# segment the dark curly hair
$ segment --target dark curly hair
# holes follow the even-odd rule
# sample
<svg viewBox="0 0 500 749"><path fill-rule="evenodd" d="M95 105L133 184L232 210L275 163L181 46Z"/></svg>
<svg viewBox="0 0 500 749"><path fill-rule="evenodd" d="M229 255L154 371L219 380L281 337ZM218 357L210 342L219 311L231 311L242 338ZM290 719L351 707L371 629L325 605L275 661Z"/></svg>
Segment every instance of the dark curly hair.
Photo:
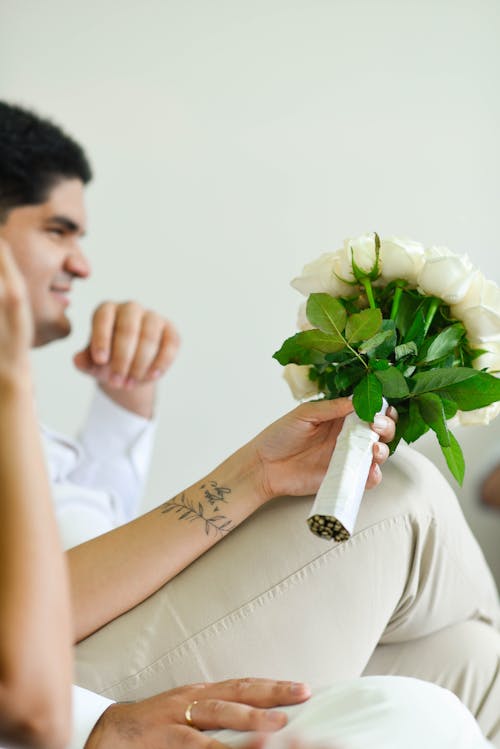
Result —
<svg viewBox="0 0 500 749"><path fill-rule="evenodd" d="M52 187L62 178L79 178L85 185L92 179L92 173L90 165L82 147L50 121L18 106L0 101L0 223L6 219L9 212L13 207L43 203Z"/></svg>

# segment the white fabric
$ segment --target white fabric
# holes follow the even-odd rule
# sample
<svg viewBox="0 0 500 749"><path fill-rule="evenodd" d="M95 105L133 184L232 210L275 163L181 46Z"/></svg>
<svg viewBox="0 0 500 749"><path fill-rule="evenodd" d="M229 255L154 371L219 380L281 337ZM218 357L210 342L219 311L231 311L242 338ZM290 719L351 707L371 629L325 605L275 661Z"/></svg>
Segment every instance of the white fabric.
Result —
<svg viewBox="0 0 500 749"><path fill-rule="evenodd" d="M83 749L84 746L91 732L97 721L106 709L114 703L110 700L80 687L73 686L73 727L71 740L67 749Z"/></svg>
<svg viewBox="0 0 500 749"><path fill-rule="evenodd" d="M493 746L483 736L474 718L453 693L433 684L411 678L392 676L371 676L343 682L315 694L307 703L282 709L288 713L288 725L269 739L265 749L284 749L292 736L303 738L308 747L356 749L486 749ZM210 733L218 740L235 749L243 746L248 740L248 734L225 730Z"/></svg>
<svg viewBox="0 0 500 749"><path fill-rule="evenodd" d="M152 449L155 427L154 423L128 411L115 404L97 388L86 421L76 441L42 426L42 435L53 491L56 515L64 549L69 548L115 528L136 516L147 476Z"/></svg>

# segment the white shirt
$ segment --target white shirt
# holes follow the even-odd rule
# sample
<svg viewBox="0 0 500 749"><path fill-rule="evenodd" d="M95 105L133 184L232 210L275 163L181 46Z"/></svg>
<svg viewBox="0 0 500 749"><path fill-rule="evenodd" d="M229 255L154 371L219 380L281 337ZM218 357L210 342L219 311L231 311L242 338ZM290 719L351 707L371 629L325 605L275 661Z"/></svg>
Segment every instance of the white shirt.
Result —
<svg viewBox="0 0 500 749"><path fill-rule="evenodd" d="M56 515L63 547L67 549L115 528L136 516L147 476L153 444L154 423L118 406L97 388L85 423L76 441L42 426L42 435L52 486ZM69 749L83 749L96 722L112 701L75 685L73 689L73 734Z"/></svg>
<svg viewBox="0 0 500 749"><path fill-rule="evenodd" d="M108 531L130 520L137 515L150 463L155 428L154 423L117 405L97 388L87 418L76 441L42 426L42 436L52 485L57 521L59 526L63 547L67 549Z"/></svg>

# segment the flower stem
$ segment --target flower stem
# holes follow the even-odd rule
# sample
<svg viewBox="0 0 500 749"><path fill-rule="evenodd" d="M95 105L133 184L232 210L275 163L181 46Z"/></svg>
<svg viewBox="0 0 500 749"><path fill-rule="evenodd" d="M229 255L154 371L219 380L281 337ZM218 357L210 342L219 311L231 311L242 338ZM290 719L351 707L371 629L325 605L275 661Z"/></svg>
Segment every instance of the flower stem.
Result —
<svg viewBox="0 0 500 749"><path fill-rule="evenodd" d="M344 339L346 342L346 347L358 358L365 368L366 369L368 369L368 366L361 355L348 343L346 339Z"/></svg>
<svg viewBox="0 0 500 749"><path fill-rule="evenodd" d="M424 338L427 334L433 319L441 303L440 299L434 297L431 300L426 314L424 332Z"/></svg>
<svg viewBox="0 0 500 749"><path fill-rule="evenodd" d="M398 313L401 299L403 290L403 286L400 282L396 282L395 292L391 309L390 318L391 320L395 320Z"/></svg>
<svg viewBox="0 0 500 749"><path fill-rule="evenodd" d="M371 309L375 309L377 308L373 294L373 290L369 278L366 277L360 280L365 290L368 300Z"/></svg>

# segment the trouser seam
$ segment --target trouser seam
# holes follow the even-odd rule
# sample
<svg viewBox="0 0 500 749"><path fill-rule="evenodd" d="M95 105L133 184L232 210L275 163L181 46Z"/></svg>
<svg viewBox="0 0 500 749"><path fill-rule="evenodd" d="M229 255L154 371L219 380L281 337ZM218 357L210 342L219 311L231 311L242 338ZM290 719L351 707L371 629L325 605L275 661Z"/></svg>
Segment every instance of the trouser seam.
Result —
<svg viewBox="0 0 500 749"><path fill-rule="evenodd" d="M227 626L252 614L256 606L264 606L275 599L274 592L283 593L294 585L302 581L308 573L329 562L331 557L345 554L353 545L366 540L378 532L396 526L407 527L411 525L412 519L412 513L395 516L386 518L371 525L354 534L347 542L337 544L333 547L321 553L274 584L212 622L206 625L170 650L164 653L146 666L107 687L105 693L129 680L134 679L163 662L173 663L195 644L206 642L220 633Z"/></svg>

